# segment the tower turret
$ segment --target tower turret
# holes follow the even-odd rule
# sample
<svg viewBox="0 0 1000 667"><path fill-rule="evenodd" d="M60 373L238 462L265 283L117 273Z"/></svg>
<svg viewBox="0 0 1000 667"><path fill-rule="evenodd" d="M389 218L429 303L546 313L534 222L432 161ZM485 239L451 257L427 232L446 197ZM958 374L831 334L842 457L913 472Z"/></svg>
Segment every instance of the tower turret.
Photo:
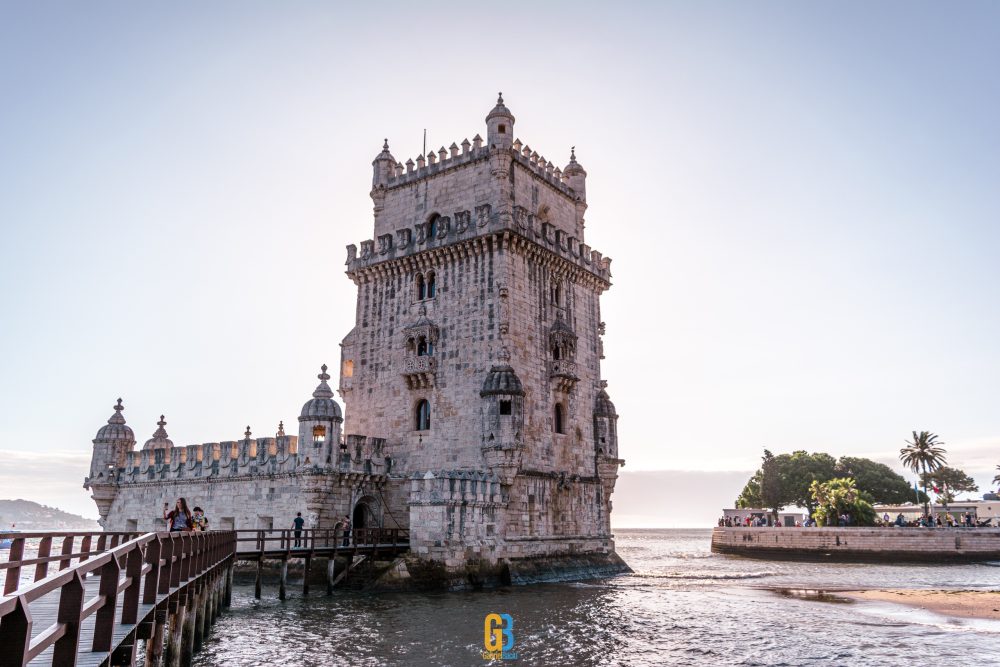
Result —
<svg viewBox="0 0 1000 667"><path fill-rule="evenodd" d="M512 113L503 103L502 93L499 93L497 104L486 117L487 129L487 144L489 148L496 148L500 149L511 148L514 140L513 129L515 119Z"/></svg>
<svg viewBox="0 0 1000 667"><path fill-rule="evenodd" d="M108 420L106 425L100 428L93 441L93 449L90 473L82 486L92 492L92 497L97 504L102 524L106 519L112 503L117 492L116 481L117 470L125 466L125 455L135 447L134 431L127 425L124 417L122 400L120 397L114 407L114 413Z"/></svg>
<svg viewBox="0 0 1000 667"><path fill-rule="evenodd" d="M389 150L387 139L385 139L382 150L376 157L373 162L373 188L386 185L394 175L396 162Z"/></svg>
<svg viewBox="0 0 1000 667"><path fill-rule="evenodd" d="M502 484L511 484L520 467L524 443L524 400L525 392L521 381L510 364L510 354L504 346L500 352L497 365L492 366L484 381L481 391L483 430L482 451L488 468L500 478Z"/></svg>
<svg viewBox="0 0 1000 667"><path fill-rule="evenodd" d="M333 399L333 391L327 383L331 376L327 373L328 366L324 363L318 376L320 383L312 394L313 398L304 404L299 417L299 453L303 460L308 457L311 463L317 465L334 464L333 453L340 443L343 418L341 408Z"/></svg>

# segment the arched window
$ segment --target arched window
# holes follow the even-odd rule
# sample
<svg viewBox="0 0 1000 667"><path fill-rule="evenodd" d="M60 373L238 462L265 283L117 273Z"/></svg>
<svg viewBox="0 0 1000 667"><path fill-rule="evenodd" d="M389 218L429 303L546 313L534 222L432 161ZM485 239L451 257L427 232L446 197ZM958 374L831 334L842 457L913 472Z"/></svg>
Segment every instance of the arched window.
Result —
<svg viewBox="0 0 1000 667"><path fill-rule="evenodd" d="M557 433L564 434L564 409L562 403L556 403L554 409L554 431Z"/></svg>
<svg viewBox="0 0 1000 667"><path fill-rule="evenodd" d="M432 271L427 273L426 280L426 298L433 298L436 293L436 280L435 273Z"/></svg>
<svg viewBox="0 0 1000 667"><path fill-rule="evenodd" d="M318 425L313 427L313 435L314 443L318 445L324 443L326 438L326 427L322 425Z"/></svg>
<svg viewBox="0 0 1000 667"><path fill-rule="evenodd" d="M551 286L550 295L550 300L552 305L557 306L561 306L562 299L561 298L561 286L558 281L554 281Z"/></svg>
<svg viewBox="0 0 1000 667"><path fill-rule="evenodd" d="M429 401L422 399L417 404L415 413L416 421L416 430L421 431L430 429L430 420L431 414Z"/></svg>
<svg viewBox="0 0 1000 667"><path fill-rule="evenodd" d="M422 300L426 298L426 287L423 275L418 273L416 276L416 283L417 299Z"/></svg>
<svg viewBox="0 0 1000 667"><path fill-rule="evenodd" d="M429 345L426 337L420 335L417 345L416 352L417 356L427 356L429 353Z"/></svg>
<svg viewBox="0 0 1000 667"><path fill-rule="evenodd" d="M553 360L557 360L561 359L561 347L557 344L552 346L552 350Z"/></svg>

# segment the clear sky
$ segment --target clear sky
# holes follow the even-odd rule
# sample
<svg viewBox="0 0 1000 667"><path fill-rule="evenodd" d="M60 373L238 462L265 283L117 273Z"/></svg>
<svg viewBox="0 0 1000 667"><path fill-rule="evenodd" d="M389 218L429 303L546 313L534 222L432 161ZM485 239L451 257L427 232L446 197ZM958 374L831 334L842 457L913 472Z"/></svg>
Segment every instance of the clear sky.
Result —
<svg viewBox="0 0 1000 667"><path fill-rule="evenodd" d="M951 461L987 484L1000 457L1000 6L995 3L597 2L476 3L212 3L6 2L0 5L0 497L25 497L95 516L81 485L94 436L120 395L141 446L162 411L177 445L239 438L248 423L257 435L272 435L280 418L291 425L315 384L318 365L339 363L339 342L353 324L355 289L344 273L345 245L371 237L370 164L386 136L397 159L417 156L425 127L430 149L482 133L498 89L517 118L515 134L549 159L565 164L571 144L588 172L587 242L613 259L614 287L603 298L607 381L620 415L620 439L627 470L717 471L727 498L740 491L723 471L751 471L765 446L777 452L801 448L893 460L911 430L935 430L948 445Z"/></svg>

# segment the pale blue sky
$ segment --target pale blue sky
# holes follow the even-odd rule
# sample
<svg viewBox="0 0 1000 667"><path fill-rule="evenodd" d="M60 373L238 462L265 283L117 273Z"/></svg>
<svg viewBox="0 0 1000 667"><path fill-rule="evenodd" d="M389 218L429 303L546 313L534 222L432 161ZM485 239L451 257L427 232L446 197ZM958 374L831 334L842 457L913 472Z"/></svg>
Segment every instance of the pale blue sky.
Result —
<svg viewBox="0 0 1000 667"><path fill-rule="evenodd" d="M257 434L272 434L280 418L292 425L321 362L337 365L340 340L353 324L355 288L343 274L344 246L371 237L370 163L385 136L401 162L419 152L423 127L433 148L481 133L498 89L518 119L514 133L548 158L564 164L571 144L588 171L587 242L613 258L614 288L603 298L609 390L620 411L621 449L629 470L749 470L765 445L778 452L801 448L892 459L911 429L933 429L949 444L953 461L987 482L1000 458L1000 213L1000 5L990 3L398 3L338 7L331 3L5 3L0 6L0 351L1 497L18 495L95 514L82 488L91 439L120 395L141 444L163 411L176 444L235 439L249 423Z"/></svg>

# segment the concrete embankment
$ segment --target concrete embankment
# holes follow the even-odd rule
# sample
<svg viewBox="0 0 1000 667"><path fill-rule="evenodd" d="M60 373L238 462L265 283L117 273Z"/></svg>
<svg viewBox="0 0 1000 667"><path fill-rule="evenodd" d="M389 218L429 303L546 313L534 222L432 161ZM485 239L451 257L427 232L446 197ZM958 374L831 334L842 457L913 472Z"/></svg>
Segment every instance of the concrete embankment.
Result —
<svg viewBox="0 0 1000 667"><path fill-rule="evenodd" d="M771 559L888 562L966 562L1000 560L1000 529L854 528L726 528L713 528L711 548L713 552L754 558Z"/></svg>

